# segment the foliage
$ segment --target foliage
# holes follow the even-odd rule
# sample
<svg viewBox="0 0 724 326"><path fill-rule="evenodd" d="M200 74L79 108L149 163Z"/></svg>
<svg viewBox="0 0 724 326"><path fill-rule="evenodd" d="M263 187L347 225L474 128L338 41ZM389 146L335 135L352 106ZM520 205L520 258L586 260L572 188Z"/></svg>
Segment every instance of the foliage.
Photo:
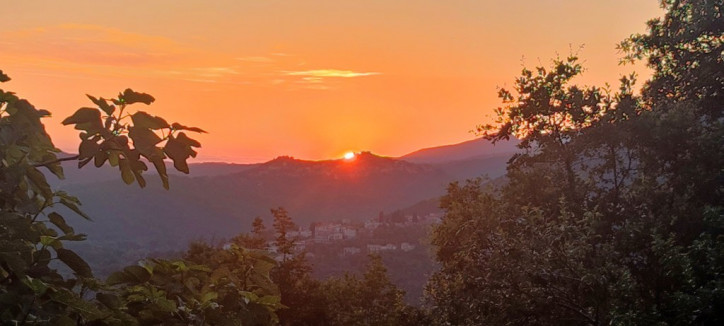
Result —
<svg viewBox="0 0 724 326"><path fill-rule="evenodd" d="M117 287L121 301L127 308L127 312L143 324L188 325L273 325L278 321L275 311L281 307L277 290L270 278L269 273L276 263L264 252L243 249L233 244L221 250L198 244L190 249L186 259L174 260L150 259L113 274L108 278L107 283Z"/></svg>
<svg viewBox="0 0 724 326"><path fill-rule="evenodd" d="M168 260L152 259L112 274L106 283L94 278L91 268L78 254L63 245L68 241L83 241L86 235L76 233L55 208L64 206L84 218L89 219L79 208L81 202L64 192L52 190L40 168L45 168L59 178L63 178L62 161L79 160L79 168L93 160L98 168L108 161L111 166L118 166L125 183L137 181L142 188L146 184L142 174L147 168L141 157L154 164L166 189L168 180L163 159L168 156L179 170L188 173L187 159L195 154L191 147L199 147L198 142L187 137L182 131L204 132L198 128L166 123L164 119L139 111L132 114L124 113L128 105L139 102L149 104L154 101L152 96L127 89L115 99L109 100L88 96L99 108L81 108L62 122L82 130L78 156L61 158L39 119L49 115L48 111L35 109L28 101L19 98L13 93L0 90L0 320L8 324L106 325L162 324L270 325L277 322L276 310L280 308L278 291L268 275L276 263L264 252L242 249L235 245L223 250L205 250L196 246L189 251L188 260ZM0 71L0 81L9 81L8 77Z"/></svg>
<svg viewBox="0 0 724 326"><path fill-rule="evenodd" d="M650 104L693 100L698 102L699 109L706 115L716 118L721 117L722 111L721 104L724 99L722 84L724 73L722 66L722 50L724 46L724 21L722 17L723 2L719 0L661 0L662 7L667 10L663 18L654 19L648 22L649 30L648 34L636 34L620 43L619 48L625 51L624 63L646 59L648 66L654 70L653 79L644 87L644 96Z"/></svg>
<svg viewBox="0 0 724 326"><path fill-rule="evenodd" d="M319 282L311 278L311 267L306 258L306 252L296 249L297 240L289 236L288 232L293 231L296 226L284 208L271 209L273 217L273 227L275 234L274 246L276 250L278 264L271 272L272 279L279 287L281 295L281 302L286 308L279 311L280 325L318 325L324 317L322 311L323 307L320 303ZM259 222L255 221L255 230L260 228Z"/></svg>
<svg viewBox="0 0 724 326"><path fill-rule="evenodd" d="M517 96L502 90L501 95L506 107L499 110L498 124L479 128L492 141L518 135L526 152L512 160L508 168L508 183L500 189L487 189L478 182L451 185L442 203L447 215L432 237L442 269L432 277L427 289L434 318L441 324L477 325L484 324L548 324L573 325L636 324L722 324L724 300L721 275L724 270L722 245L724 138L721 92L724 80L719 77L724 59L720 41L721 31L721 1L665 1L666 19L650 21L651 34L635 36L623 43L631 58L648 58L655 72L640 96L633 92L634 77L624 77L616 94L564 85L581 71L574 58L554 61L551 71L539 67L537 77L525 69L516 83Z"/></svg>
<svg viewBox="0 0 724 326"><path fill-rule="evenodd" d="M80 108L71 116L62 121L64 125L75 125L75 129L81 130L78 160L79 169L92 160L96 166L100 167L107 161L112 166L118 166L124 183L130 184L136 181L140 187L145 187L146 182L142 174L149 169L141 157L153 164L165 188L169 189L168 176L164 160L167 157L173 160L176 169L185 173L189 173L187 158L197 156L192 147L200 147L200 143L188 137L183 131L205 132L197 127L189 127L176 123L169 124L165 119L140 111L131 114L126 111L127 106L136 103L150 104L156 100L150 95L127 89L116 98L108 99L87 96L98 108ZM129 117L132 123L128 123Z"/></svg>
<svg viewBox="0 0 724 326"><path fill-rule="evenodd" d="M251 234L240 234L233 238L232 241L241 247L252 249L267 249L267 242L265 237L266 233L266 228L263 223L263 221L260 217L256 217L252 223L252 230Z"/></svg>
<svg viewBox="0 0 724 326"><path fill-rule="evenodd" d="M49 111L37 109L26 100L21 99L11 92L0 90L0 320L18 324L31 323L74 324L94 321L109 324L120 324L126 321L126 316L120 312L110 310L99 302L84 299L84 295L92 291L102 290L103 285L95 279L88 264L73 251L63 245L68 241L83 241L86 235L76 233L63 216L55 210L59 206L64 206L84 218L89 219L79 208L80 203L77 199L61 191L52 190L40 168L44 167L57 177L63 178L63 171L55 148L40 119L49 116ZM9 81L8 77L0 71L0 81ZM61 271L57 268L64 268L73 274Z"/></svg>
<svg viewBox="0 0 724 326"><path fill-rule="evenodd" d="M274 240L269 248L276 256L277 265L271 270L271 278L279 289L283 306L278 312L280 325L417 325L424 321L425 316L421 310L406 305L403 300L404 292L398 289L388 278L386 269L379 256L372 256L366 271L361 279L356 276L348 275L339 279L334 278L323 281L314 280L311 276L312 268L308 261L304 250L300 250L297 239L289 235L297 227L285 208L271 209L273 217ZM243 234L234 238L233 243L244 245L264 243L265 235L265 228L261 219L257 218L252 222L253 230L250 234ZM189 255L198 256L205 251L202 246L197 245L189 251Z"/></svg>
<svg viewBox="0 0 724 326"><path fill-rule="evenodd" d="M388 278L386 270L379 255L371 255L366 271L361 279L353 275L347 274L341 278L327 280L322 286L322 290L325 294L325 302L327 321L327 325L401 325L414 321L412 309L407 307L403 301L404 293L395 286Z"/></svg>

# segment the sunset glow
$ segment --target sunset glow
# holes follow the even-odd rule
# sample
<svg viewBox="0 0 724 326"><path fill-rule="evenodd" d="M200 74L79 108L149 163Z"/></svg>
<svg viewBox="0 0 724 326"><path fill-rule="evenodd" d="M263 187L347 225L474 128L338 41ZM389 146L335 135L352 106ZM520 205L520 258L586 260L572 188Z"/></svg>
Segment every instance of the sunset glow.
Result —
<svg viewBox="0 0 724 326"><path fill-rule="evenodd" d="M344 159L349 160L353 159L355 157L355 153L353 152L348 152L344 154Z"/></svg>
<svg viewBox="0 0 724 326"><path fill-rule="evenodd" d="M56 144L64 151L77 152L77 133L59 122L78 108L91 105L84 94L110 98L127 87L154 95L156 102L150 107L136 107L178 122L203 128L210 133L198 137L203 145L196 161L261 162L283 155L315 160L332 158L351 147L394 157L422 148L471 140L473 126L490 121L494 109L498 106L497 87L509 87L523 66L546 65L554 56L577 52L588 68L579 83L615 85L622 74L637 71L644 77L648 72L640 67L617 65L617 43L634 32L646 31L645 21L661 14L655 0L574 1L460 1L343 1L323 0L301 1L157 1L91 2L75 0L46 1L10 1L4 5L0 28L0 68L14 80L4 86L54 114L45 123Z"/></svg>

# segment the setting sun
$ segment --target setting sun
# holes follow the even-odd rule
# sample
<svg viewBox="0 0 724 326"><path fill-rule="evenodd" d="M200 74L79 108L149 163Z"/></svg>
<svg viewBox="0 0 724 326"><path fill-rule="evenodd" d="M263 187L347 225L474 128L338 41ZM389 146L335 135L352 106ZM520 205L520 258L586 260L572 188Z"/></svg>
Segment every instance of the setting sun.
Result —
<svg viewBox="0 0 724 326"><path fill-rule="evenodd" d="M344 154L344 159L349 160L353 159L355 157L355 153L353 152L348 152Z"/></svg>

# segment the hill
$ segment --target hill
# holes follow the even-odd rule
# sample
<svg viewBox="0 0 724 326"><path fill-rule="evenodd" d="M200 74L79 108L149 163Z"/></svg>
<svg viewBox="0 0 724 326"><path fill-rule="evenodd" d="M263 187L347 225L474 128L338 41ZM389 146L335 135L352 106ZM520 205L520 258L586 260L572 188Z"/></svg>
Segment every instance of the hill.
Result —
<svg viewBox="0 0 724 326"><path fill-rule="evenodd" d="M171 190L164 190L154 175L147 176L148 186L144 189L123 184L116 170L87 167L81 173L92 172L93 178L83 178L83 182L74 181L74 174L79 173L74 165L67 166L68 181L59 182L59 187L80 198L84 210L97 222L78 222L76 229L87 234L91 240L78 249L87 254L94 265L106 265L118 260L129 261L151 254L185 247L186 242L194 239L217 240L230 237L248 230L254 217L261 216L270 224L269 209L281 206L286 208L297 224L306 226L313 222L346 219L359 222L378 215L381 210L386 213L443 195L449 182L487 174L493 179L503 174L507 155L474 157L463 160L429 164L413 163L401 159L378 156L365 151L351 160L306 161L289 157L281 157L265 163L245 165L216 163L191 165L191 175L170 175Z"/></svg>
<svg viewBox="0 0 724 326"><path fill-rule="evenodd" d="M460 143L421 149L399 157L400 159L415 163L438 164L447 162L456 161L480 159L491 156L511 155L519 150L515 147L519 143L517 140L501 141L494 144L487 140L480 138Z"/></svg>

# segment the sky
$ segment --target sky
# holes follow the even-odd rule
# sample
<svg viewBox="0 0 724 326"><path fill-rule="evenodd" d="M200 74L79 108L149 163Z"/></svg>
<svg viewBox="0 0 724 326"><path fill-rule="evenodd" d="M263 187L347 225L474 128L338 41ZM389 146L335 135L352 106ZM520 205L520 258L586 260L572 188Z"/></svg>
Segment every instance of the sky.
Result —
<svg viewBox="0 0 724 326"><path fill-rule="evenodd" d="M157 100L149 108L142 104L131 106L175 122L200 127L210 132L196 137L203 145L196 161L261 162L283 155L312 160L336 158L349 151L368 151L387 156L399 156L423 148L473 140L475 125L492 121L493 110L501 104L496 94L499 87L510 88L522 67L548 66L553 58L576 52L587 70L576 82L587 85L616 84L621 75L636 71L645 78L646 67L617 64L622 55L615 45L631 34L646 31L646 21L662 14L657 0L395 0L168 0L84 1L0 0L0 68L14 80L0 86L53 113L44 125L59 148L75 153L80 142L76 131L59 123L80 107L92 105L85 94L108 98L127 88L152 94Z"/></svg>

